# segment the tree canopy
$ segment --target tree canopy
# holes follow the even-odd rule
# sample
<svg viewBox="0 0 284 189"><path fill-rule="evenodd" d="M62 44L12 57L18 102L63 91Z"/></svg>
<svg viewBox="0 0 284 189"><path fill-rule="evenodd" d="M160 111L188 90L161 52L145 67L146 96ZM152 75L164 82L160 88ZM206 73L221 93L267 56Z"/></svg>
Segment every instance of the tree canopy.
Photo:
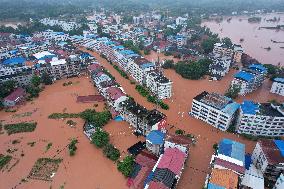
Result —
<svg viewBox="0 0 284 189"><path fill-rule="evenodd" d="M97 129L95 133L92 134L91 139L92 143L98 147L99 148L101 148L108 144L109 140L109 134L107 132L100 129Z"/></svg>

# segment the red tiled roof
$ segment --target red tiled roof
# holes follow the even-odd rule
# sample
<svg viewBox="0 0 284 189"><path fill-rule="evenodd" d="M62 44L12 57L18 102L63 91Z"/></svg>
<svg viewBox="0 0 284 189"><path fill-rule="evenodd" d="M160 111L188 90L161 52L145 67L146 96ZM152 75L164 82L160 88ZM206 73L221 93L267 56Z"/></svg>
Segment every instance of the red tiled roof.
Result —
<svg viewBox="0 0 284 189"><path fill-rule="evenodd" d="M261 140L258 142L262 149L265 156L270 164L273 164L284 163L284 157L282 156L280 151L273 140Z"/></svg>
<svg viewBox="0 0 284 189"><path fill-rule="evenodd" d="M157 182L151 181L149 184L149 185L148 189L168 189L167 185L166 187L162 182Z"/></svg>
<svg viewBox="0 0 284 189"><path fill-rule="evenodd" d="M244 174L245 172L245 167L240 166L230 162L217 158L216 157L214 164L217 165L221 166L233 171L237 172L241 174Z"/></svg>
<svg viewBox="0 0 284 189"><path fill-rule="evenodd" d="M105 100L105 98L103 96L99 95L89 95L87 96L78 96L77 98L77 102L87 103L90 102L96 102L94 101L101 102Z"/></svg>
<svg viewBox="0 0 284 189"><path fill-rule="evenodd" d="M144 182L147 177L150 173L153 167L152 168L146 167L142 167L138 174L137 175L133 180L133 185L135 189L143 189L144 187Z"/></svg>
<svg viewBox="0 0 284 189"><path fill-rule="evenodd" d="M18 100L16 99L25 95L25 91L24 89L19 87L20 88L18 88L9 95L8 96L4 98L4 102L5 100L10 101L14 101Z"/></svg>
<svg viewBox="0 0 284 189"><path fill-rule="evenodd" d="M111 98L112 100L116 100L122 96L126 96L125 95L120 88L114 87L108 87L106 91Z"/></svg>
<svg viewBox="0 0 284 189"><path fill-rule="evenodd" d="M167 168L177 175L179 175L184 163L186 155L185 153L176 148L167 148L164 153L157 167L163 169L163 168Z"/></svg>
<svg viewBox="0 0 284 189"><path fill-rule="evenodd" d="M91 72L92 71L94 71L101 68L102 67L98 64L90 64L92 65L88 66L88 70Z"/></svg>
<svg viewBox="0 0 284 189"><path fill-rule="evenodd" d="M135 162L140 165L142 166L151 167L153 168L156 162L155 160L141 154L138 154L135 159Z"/></svg>
<svg viewBox="0 0 284 189"><path fill-rule="evenodd" d="M180 135L168 134L165 140L171 142L175 143L176 144L187 145L189 146L192 142L192 140L186 136Z"/></svg>

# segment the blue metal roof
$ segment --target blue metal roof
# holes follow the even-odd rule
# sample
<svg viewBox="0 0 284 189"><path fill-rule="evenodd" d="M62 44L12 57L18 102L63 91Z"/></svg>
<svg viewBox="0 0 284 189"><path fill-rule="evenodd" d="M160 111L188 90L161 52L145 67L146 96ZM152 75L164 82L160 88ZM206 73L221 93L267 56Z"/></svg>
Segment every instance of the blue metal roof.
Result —
<svg viewBox="0 0 284 189"><path fill-rule="evenodd" d="M282 156L283 158L284 156L284 140L274 140L274 142L278 149L279 149Z"/></svg>
<svg viewBox="0 0 284 189"><path fill-rule="evenodd" d="M124 47L120 45L121 46L117 46L111 47L116 50L117 49L122 49L120 50L124 49Z"/></svg>
<svg viewBox="0 0 284 189"><path fill-rule="evenodd" d="M239 109L240 105L238 103L232 102L234 103L227 104L222 110L222 112L226 113L230 115L232 115Z"/></svg>
<svg viewBox="0 0 284 189"><path fill-rule="evenodd" d="M243 71L241 71L234 75L235 78L239 78L249 82L253 80L254 79L254 75L250 73Z"/></svg>
<svg viewBox="0 0 284 189"><path fill-rule="evenodd" d="M241 108L244 114L248 114L255 115L256 113L259 109L259 105L253 102L253 101L246 100L241 104Z"/></svg>
<svg viewBox="0 0 284 189"><path fill-rule="evenodd" d="M228 139L224 138L226 139L221 140L219 144L218 153L238 160L243 162L244 164L245 162L245 145L241 143Z"/></svg>
<svg viewBox="0 0 284 189"><path fill-rule="evenodd" d="M124 50L120 51L121 54L125 55L136 54L131 50Z"/></svg>
<svg viewBox="0 0 284 189"><path fill-rule="evenodd" d="M139 66L143 69L145 69L151 67L155 66L154 65L153 63L149 62L150 63L146 63Z"/></svg>
<svg viewBox="0 0 284 189"><path fill-rule="evenodd" d="M274 78L274 81L277 82L284 83L284 78L277 77L279 78Z"/></svg>
<svg viewBox="0 0 284 189"><path fill-rule="evenodd" d="M16 58L11 58L4 61L3 60L3 64L8 65L16 65L20 64L23 65L25 63L26 59L22 57L14 57Z"/></svg>
<svg viewBox="0 0 284 189"><path fill-rule="evenodd" d="M147 177L144 182L144 187L152 180L154 176L154 172L152 170L149 175Z"/></svg>
<svg viewBox="0 0 284 189"><path fill-rule="evenodd" d="M246 154L245 157L245 167L248 171L252 162L251 155L250 154Z"/></svg>
<svg viewBox="0 0 284 189"><path fill-rule="evenodd" d="M207 189L226 189L226 188L212 183L208 183Z"/></svg>
<svg viewBox="0 0 284 189"><path fill-rule="evenodd" d="M263 65L259 64L253 64L249 66L249 69L255 70L261 72L262 73L266 73L267 71L267 67L266 69Z"/></svg>
<svg viewBox="0 0 284 189"><path fill-rule="evenodd" d="M152 131L146 136L146 140L147 140L151 143L155 145L156 144L160 145L164 143L164 141L165 133L162 132L158 130L154 130Z"/></svg>

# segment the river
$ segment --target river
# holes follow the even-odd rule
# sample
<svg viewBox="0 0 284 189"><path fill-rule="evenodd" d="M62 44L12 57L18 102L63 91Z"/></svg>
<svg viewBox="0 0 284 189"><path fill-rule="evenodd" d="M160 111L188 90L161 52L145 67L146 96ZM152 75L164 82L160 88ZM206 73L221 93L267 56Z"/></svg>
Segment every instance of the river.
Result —
<svg viewBox="0 0 284 189"><path fill-rule="evenodd" d="M203 21L202 26L208 27L213 33L218 33L220 37L229 37L233 43L237 44L241 44L247 54L248 54L259 61L264 64L268 64L279 65L284 66L284 34L284 29L279 30L273 29L260 29L260 27L273 27L279 25L284 25L284 13L269 13L271 14L259 15L256 16L262 18L260 22L256 23L249 23L247 19L251 16L236 16L230 17L232 20L228 20L229 17L224 18L221 22L211 21ZM267 20L275 18L274 17L281 19L274 22ZM272 40L274 41L283 42L283 43L273 43ZM267 50L268 46L272 50ZM241 43L240 39L244 39Z"/></svg>

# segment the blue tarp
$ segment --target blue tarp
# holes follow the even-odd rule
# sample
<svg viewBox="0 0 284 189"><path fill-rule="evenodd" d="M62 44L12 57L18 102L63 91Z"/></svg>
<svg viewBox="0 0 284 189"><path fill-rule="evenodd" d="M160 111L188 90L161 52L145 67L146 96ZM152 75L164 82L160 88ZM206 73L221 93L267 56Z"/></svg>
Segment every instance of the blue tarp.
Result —
<svg viewBox="0 0 284 189"><path fill-rule="evenodd" d="M14 58L11 58L4 61L3 62L4 65L11 65L9 66L15 65L19 65L19 64L23 65L25 63L26 59L22 57L18 57Z"/></svg>
<svg viewBox="0 0 284 189"><path fill-rule="evenodd" d="M125 55L136 54L131 50L124 50L120 51L121 54Z"/></svg>
<svg viewBox="0 0 284 189"><path fill-rule="evenodd" d="M249 69L255 70L261 72L262 73L266 73L267 71L267 67L266 69L263 65L259 64L253 64L249 66Z"/></svg>
<svg viewBox="0 0 284 189"><path fill-rule="evenodd" d="M281 78L277 77L279 78L274 78L274 81L282 83L284 83L284 78Z"/></svg>
<svg viewBox="0 0 284 189"><path fill-rule="evenodd" d="M274 140L274 142L277 147L280 151L281 154L284 158L284 140Z"/></svg>
<svg viewBox="0 0 284 189"><path fill-rule="evenodd" d="M235 78L239 78L249 82L253 80L254 79L254 75L250 73L243 71L241 71L234 75Z"/></svg>
<svg viewBox="0 0 284 189"><path fill-rule="evenodd" d="M222 154L232 158L236 159L245 163L245 145L241 143L228 139L222 139L224 140L220 141L218 150L218 154Z"/></svg>
<svg viewBox="0 0 284 189"><path fill-rule="evenodd" d="M119 116L117 116L113 119L118 122L120 121L123 121L124 120L123 117Z"/></svg>
<svg viewBox="0 0 284 189"><path fill-rule="evenodd" d="M151 143L155 145L158 144L156 145L160 145L164 143L164 141L165 133L162 132L158 130L154 130L152 131L146 136L146 140L147 140Z"/></svg>
<svg viewBox="0 0 284 189"><path fill-rule="evenodd" d="M153 63L149 62L150 63L146 63L139 66L143 69L145 69L151 67L155 66L154 65Z"/></svg>
<svg viewBox="0 0 284 189"><path fill-rule="evenodd" d="M222 112L226 113L230 115L232 115L239 109L240 105L238 103L232 102L234 103L227 104L222 110Z"/></svg>
<svg viewBox="0 0 284 189"><path fill-rule="evenodd" d="M255 115L256 113L259 109L259 105L255 103L252 101L245 100L241 105L241 108L244 114L248 114Z"/></svg>
<svg viewBox="0 0 284 189"><path fill-rule="evenodd" d="M250 154L246 154L245 157L245 167L248 171L252 162L251 155Z"/></svg>
<svg viewBox="0 0 284 189"><path fill-rule="evenodd" d="M212 183L209 183L207 189L226 189L226 188Z"/></svg>

